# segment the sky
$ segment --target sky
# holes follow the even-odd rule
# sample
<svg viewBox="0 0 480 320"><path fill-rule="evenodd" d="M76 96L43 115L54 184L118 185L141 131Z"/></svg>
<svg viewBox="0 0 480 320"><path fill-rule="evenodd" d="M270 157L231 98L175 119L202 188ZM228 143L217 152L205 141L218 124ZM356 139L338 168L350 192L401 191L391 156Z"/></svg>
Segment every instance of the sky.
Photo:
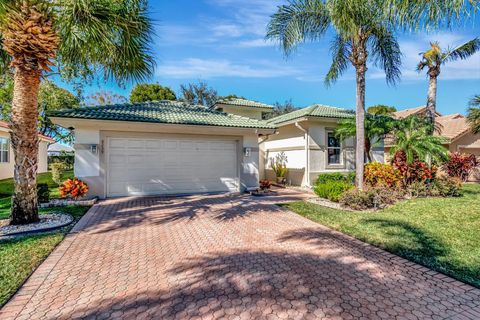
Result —
<svg viewBox="0 0 480 320"><path fill-rule="evenodd" d="M152 46L157 64L154 76L149 82L168 86L178 93L180 84L203 81L217 90L220 95L234 94L269 104L291 100L298 108L317 103L351 109L355 107L355 78L352 68L330 87L326 87L323 80L331 62L330 45L332 38L330 33L320 41L302 45L287 59L276 44L265 41L266 25L278 6L286 2L281 0L150 0L151 14L155 24L155 34ZM467 19L451 30L439 30L429 33L397 33L403 55L401 82L394 86L386 85L384 73L373 65L369 65L366 88L366 105L384 104L403 109L425 105L428 83L426 74L415 72L416 66L420 59L419 53L428 49L430 41L437 41L444 47L453 47L480 36L480 17ZM475 94L480 94L480 52L465 61L451 62L442 69L438 84L437 109L442 114L465 113L470 98ZM134 83L122 88L112 83L97 83L86 88L86 94L101 90L111 91L128 97Z"/></svg>

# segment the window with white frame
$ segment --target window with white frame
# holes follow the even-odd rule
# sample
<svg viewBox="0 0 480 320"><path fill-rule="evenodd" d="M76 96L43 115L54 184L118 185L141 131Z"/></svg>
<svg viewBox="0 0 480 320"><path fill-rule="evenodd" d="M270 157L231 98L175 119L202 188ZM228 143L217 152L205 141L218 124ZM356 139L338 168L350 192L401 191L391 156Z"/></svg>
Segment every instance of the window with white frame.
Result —
<svg viewBox="0 0 480 320"><path fill-rule="evenodd" d="M0 138L0 163L8 163L9 161L9 139L5 138Z"/></svg>
<svg viewBox="0 0 480 320"><path fill-rule="evenodd" d="M341 153L342 155L341 146L341 140L336 137L335 136L334 131L327 131L327 157L328 165L338 165L342 164L342 160Z"/></svg>

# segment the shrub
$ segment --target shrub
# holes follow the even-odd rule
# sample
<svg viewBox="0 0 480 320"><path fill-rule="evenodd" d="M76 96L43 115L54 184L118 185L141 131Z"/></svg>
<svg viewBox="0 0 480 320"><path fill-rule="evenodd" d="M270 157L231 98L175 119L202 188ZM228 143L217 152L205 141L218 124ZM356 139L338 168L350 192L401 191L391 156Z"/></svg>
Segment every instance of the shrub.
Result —
<svg viewBox="0 0 480 320"><path fill-rule="evenodd" d="M461 179L462 181L466 181L473 170L480 165L480 162L475 155L471 154L464 154L456 152L449 155L449 160L445 163L443 167L450 177L455 177Z"/></svg>
<svg viewBox="0 0 480 320"><path fill-rule="evenodd" d="M316 185L321 184L323 184L332 181L340 181L347 182L351 184L354 184L355 178L355 172L350 172L352 173L327 173L321 174L318 176L316 181Z"/></svg>
<svg viewBox="0 0 480 320"><path fill-rule="evenodd" d="M65 165L61 162L51 163L52 180L58 185L61 185L62 183L62 174L63 174L65 169Z"/></svg>
<svg viewBox="0 0 480 320"><path fill-rule="evenodd" d="M88 193L89 189L87 184L77 178L73 178L75 179L69 179L63 182L63 183L59 188L61 197L64 198L68 198L77 199L84 196Z"/></svg>
<svg viewBox="0 0 480 320"><path fill-rule="evenodd" d="M340 198L340 203L344 206L356 210L381 209L393 204L397 202L398 200L403 198L403 194L384 187L371 187L361 191L355 188L349 190L344 193Z"/></svg>
<svg viewBox="0 0 480 320"><path fill-rule="evenodd" d="M270 159L271 163L271 167L277 177L282 178L280 177L285 177L288 170L287 167L287 157L284 152L278 153L275 157Z"/></svg>
<svg viewBox="0 0 480 320"><path fill-rule="evenodd" d="M379 186L385 186L391 188L395 188L399 186L402 180L402 176L399 170L388 164L384 164L377 162L373 162L365 165L365 182L369 185L374 187Z"/></svg>
<svg viewBox="0 0 480 320"><path fill-rule="evenodd" d="M47 203L50 201L50 197L49 188L48 184L44 183L37 185L37 193L38 203Z"/></svg>
<svg viewBox="0 0 480 320"><path fill-rule="evenodd" d="M446 178L441 178L435 179L431 186L431 196L450 197L457 197L461 196L462 182L459 178L451 177Z"/></svg>
<svg viewBox="0 0 480 320"><path fill-rule="evenodd" d="M402 152L397 152L392 160L392 164L394 168L398 169L402 177L404 185L409 185L415 182L422 182L434 179L437 169L435 166L430 167L424 162L420 161L416 159L412 163L408 164L406 160L406 155Z"/></svg>
<svg viewBox="0 0 480 320"><path fill-rule="evenodd" d="M340 181L329 181L325 183L316 184L314 187L314 191L319 197L328 199L331 201L338 202L342 194L349 189L354 188L352 184L344 181L338 180Z"/></svg>

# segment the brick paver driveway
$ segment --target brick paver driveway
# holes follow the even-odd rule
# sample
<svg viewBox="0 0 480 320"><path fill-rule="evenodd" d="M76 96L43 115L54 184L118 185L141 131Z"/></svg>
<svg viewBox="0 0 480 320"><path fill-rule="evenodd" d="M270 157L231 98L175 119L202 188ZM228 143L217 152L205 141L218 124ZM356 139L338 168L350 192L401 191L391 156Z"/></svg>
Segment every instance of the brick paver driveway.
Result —
<svg viewBox="0 0 480 320"><path fill-rule="evenodd" d="M189 319L225 318L230 319L334 319L480 319L480 291L471 287L338 233L332 231L292 213L283 211L264 198L257 200L244 196L215 195L178 198L151 198L110 200L96 205L74 229L75 233L68 236L2 311L1 320L16 316L20 319L120 318Z"/></svg>

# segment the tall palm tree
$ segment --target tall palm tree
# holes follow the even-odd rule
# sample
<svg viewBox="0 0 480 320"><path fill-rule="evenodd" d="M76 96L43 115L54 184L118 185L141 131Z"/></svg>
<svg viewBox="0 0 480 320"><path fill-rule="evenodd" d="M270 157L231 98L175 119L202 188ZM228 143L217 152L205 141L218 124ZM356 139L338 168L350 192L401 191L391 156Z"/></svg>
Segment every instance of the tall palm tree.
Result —
<svg viewBox="0 0 480 320"><path fill-rule="evenodd" d="M421 53L422 59L417 67L417 71L421 71L427 68L427 73L429 78L429 82L426 113L428 118L431 123L435 122L437 87L437 79L440 74L442 66L447 63L453 61L466 59L475 53L480 49L480 38L476 38L453 49L448 48L444 50L440 47L438 42L431 42L431 47L428 51ZM433 135L433 130L429 134Z"/></svg>
<svg viewBox="0 0 480 320"><path fill-rule="evenodd" d="M270 19L266 38L272 40L280 42L284 53L288 56L298 45L306 41L317 41L330 30L334 32L334 39L331 46L331 51L333 55L331 67L326 76L325 80L328 85L334 82L346 71L350 63L355 69L356 78L356 184L359 189L363 190L363 184L365 149L365 78L367 70L367 62L369 58L376 64L385 70L387 83L394 83L398 80L400 75L401 53L392 28L385 16L381 5L382 1L376 0L353 0L349 1L329 0L291 0L288 5L279 6L277 11Z"/></svg>
<svg viewBox="0 0 480 320"><path fill-rule="evenodd" d="M431 160L436 163L439 163L448 158L448 150L442 145L446 142L444 138L431 135L430 132L435 131L428 118L415 116L410 116L406 118L397 120L393 129L394 143L390 150L390 154L393 156L399 152L403 152L406 156L407 163L411 163L416 159L425 162L427 162Z"/></svg>
<svg viewBox="0 0 480 320"><path fill-rule="evenodd" d="M480 133L480 95L476 95L471 99L470 103L470 107L468 111L467 119L473 132L473 133L477 134Z"/></svg>
<svg viewBox="0 0 480 320"><path fill-rule="evenodd" d="M5 0L0 2L0 36L3 46L0 50L0 73L10 68L14 73L14 89L12 105L11 130L11 139L14 152L15 164L14 177L15 185L12 201L11 224L23 224L38 221L36 184L38 146L37 127L38 111L37 107L39 88L42 77L52 72L59 73L68 80L78 76L90 78L96 75L102 76L106 79L115 79L121 83L135 79L141 80L152 73L154 64L149 48L151 41L152 26L146 11L147 5L146 0L123 0L109 1L87 0L64 0L60 1L44 0Z"/></svg>
<svg viewBox="0 0 480 320"><path fill-rule="evenodd" d="M389 116L382 115L366 114L365 121L365 152L369 163L373 161L371 150L375 145L379 144L386 135L392 131L396 120ZM341 121L335 131L335 135L342 140L356 136L356 123L355 119L346 119Z"/></svg>

